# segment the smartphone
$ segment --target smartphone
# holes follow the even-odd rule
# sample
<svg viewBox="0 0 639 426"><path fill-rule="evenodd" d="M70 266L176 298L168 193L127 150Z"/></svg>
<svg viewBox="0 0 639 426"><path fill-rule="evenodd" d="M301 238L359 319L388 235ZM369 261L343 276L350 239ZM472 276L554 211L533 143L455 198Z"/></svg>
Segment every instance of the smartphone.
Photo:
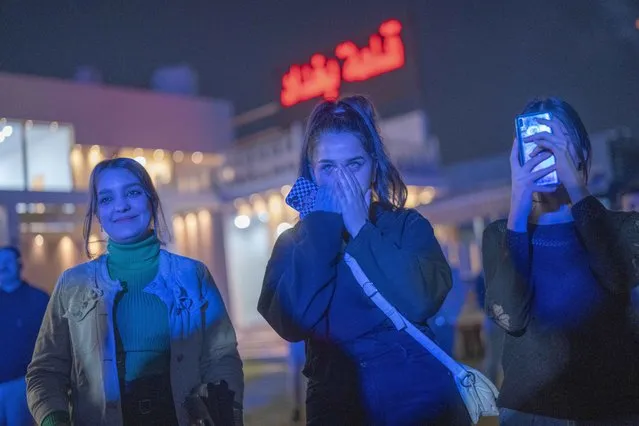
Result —
<svg viewBox="0 0 639 426"><path fill-rule="evenodd" d="M315 183L303 177L299 177L291 189L285 200L288 205L299 212L301 220L313 210L318 187Z"/></svg>
<svg viewBox="0 0 639 426"><path fill-rule="evenodd" d="M531 159L531 154L537 146L535 143L524 143L524 138L543 132L552 133L552 129L548 126L537 122L538 118L549 120L553 119L551 112L540 113L524 114L516 117L515 122L516 131L519 149L519 159L521 166ZM557 171L553 171L548 174L540 178L535 182L539 185L558 185L559 181ZM555 164L554 154L534 168L533 172L549 167Z"/></svg>

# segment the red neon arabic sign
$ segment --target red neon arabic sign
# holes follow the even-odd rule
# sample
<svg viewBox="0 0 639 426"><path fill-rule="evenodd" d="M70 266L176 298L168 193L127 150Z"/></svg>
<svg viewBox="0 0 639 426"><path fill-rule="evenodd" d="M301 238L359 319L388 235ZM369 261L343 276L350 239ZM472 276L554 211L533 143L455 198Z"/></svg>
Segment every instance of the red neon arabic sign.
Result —
<svg viewBox="0 0 639 426"><path fill-rule="evenodd" d="M310 64L298 65L292 65L282 79L281 104L286 107L317 97L323 97L327 99L334 99L338 97L342 81L349 82L357 82L366 80L403 67L405 63L404 45L400 35L402 27L400 21L392 19L382 23L379 28L379 32L370 36L368 45L361 48L357 47L355 43L348 41L339 44L335 50L335 55L338 59L332 58L328 59L323 54L314 54L310 60ZM340 67L339 59L343 61L343 66Z"/></svg>

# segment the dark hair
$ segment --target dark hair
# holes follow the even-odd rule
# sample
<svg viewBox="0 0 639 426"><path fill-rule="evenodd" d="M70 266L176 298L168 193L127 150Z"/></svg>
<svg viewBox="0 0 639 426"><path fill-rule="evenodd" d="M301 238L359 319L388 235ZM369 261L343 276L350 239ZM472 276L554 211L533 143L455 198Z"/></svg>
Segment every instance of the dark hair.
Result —
<svg viewBox="0 0 639 426"><path fill-rule="evenodd" d="M22 261L22 257L20 249L18 247L11 245L7 246L0 246L0 251L7 251L13 253L15 257L18 264L18 269L21 271L23 267Z"/></svg>
<svg viewBox="0 0 639 426"><path fill-rule="evenodd" d="M535 98L527 104L522 112L523 114L541 112L549 112L564 124L571 140L574 145L576 155L579 163L578 166L583 174L586 184L588 181L591 162L591 155L592 151L590 139L585 127L581 119L575 109L567 102L557 97Z"/></svg>
<svg viewBox="0 0 639 426"><path fill-rule="evenodd" d="M142 186L145 193L151 204L152 214L152 226L162 245L170 239L170 234L157 191L146 169L138 162L130 158L123 157L104 160L96 165L91 174L89 182L89 203L84 222L83 233L85 252L90 259L94 256L89 249L90 242L89 239L93 222L93 218L97 213L97 185L100 174L105 170L112 169L122 169L127 170L136 176Z"/></svg>
<svg viewBox="0 0 639 426"><path fill-rule="evenodd" d="M314 108L308 120L301 153L299 175L312 181L311 166L311 159L314 153L319 138L326 133L351 133L359 139L367 153L372 157L375 164L373 191L377 201L385 207L393 209L404 207L407 196L407 188L397 169L392 163L386 151L376 123L376 113L373 105L366 97L357 95L348 97L335 101L323 101Z"/></svg>

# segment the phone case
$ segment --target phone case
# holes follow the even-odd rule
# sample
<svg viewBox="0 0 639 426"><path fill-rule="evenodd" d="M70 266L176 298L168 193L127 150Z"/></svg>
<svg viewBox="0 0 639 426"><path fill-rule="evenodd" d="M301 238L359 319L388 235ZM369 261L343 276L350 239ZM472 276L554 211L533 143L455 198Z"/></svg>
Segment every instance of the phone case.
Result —
<svg viewBox="0 0 639 426"><path fill-rule="evenodd" d="M549 112L537 113L525 114L517 116L515 120L516 134L517 134L520 166L529 160L529 154L535 148L534 144L524 144L523 138L542 132L552 133L552 131L548 126L537 123L536 118L552 119L552 114ZM557 172L554 171L536 180L537 185L557 185L559 182ZM552 166L556 161L553 155L536 167L532 172Z"/></svg>
<svg viewBox="0 0 639 426"><path fill-rule="evenodd" d="M318 188L315 183L303 177L299 177L296 181L286 198L286 203L300 213L300 218L304 218L308 214L313 211L316 193Z"/></svg>

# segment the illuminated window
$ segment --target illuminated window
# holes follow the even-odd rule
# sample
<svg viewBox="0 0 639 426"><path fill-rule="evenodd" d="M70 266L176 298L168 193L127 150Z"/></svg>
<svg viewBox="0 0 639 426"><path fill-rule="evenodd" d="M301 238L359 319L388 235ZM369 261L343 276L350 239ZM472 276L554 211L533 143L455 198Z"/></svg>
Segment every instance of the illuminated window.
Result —
<svg viewBox="0 0 639 426"><path fill-rule="evenodd" d="M23 141L24 127L21 122L3 119L0 123L0 189L15 190L21 190L25 188L24 169L24 152Z"/></svg>
<svg viewBox="0 0 639 426"><path fill-rule="evenodd" d="M73 187L70 152L74 143L72 127L68 125L38 122L34 122L30 128L25 131L28 189L34 191L71 191Z"/></svg>
<svg viewBox="0 0 639 426"><path fill-rule="evenodd" d="M164 151L160 149L152 151L139 148L126 148L118 151L118 157L124 157L133 158L145 168L149 174L154 184L157 186L170 184L173 177L173 170L170 157L166 155Z"/></svg>

